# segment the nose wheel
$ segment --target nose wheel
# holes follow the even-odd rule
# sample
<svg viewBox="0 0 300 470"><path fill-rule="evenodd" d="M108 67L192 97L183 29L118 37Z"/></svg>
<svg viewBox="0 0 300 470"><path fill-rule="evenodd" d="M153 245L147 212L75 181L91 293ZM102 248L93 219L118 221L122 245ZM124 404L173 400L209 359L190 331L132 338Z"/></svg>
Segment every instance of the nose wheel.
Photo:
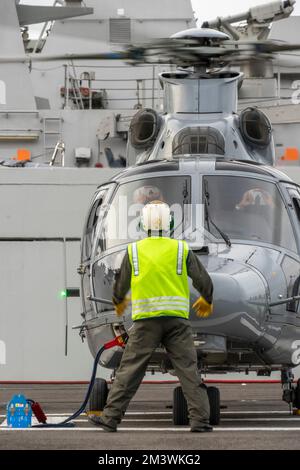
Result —
<svg viewBox="0 0 300 470"><path fill-rule="evenodd" d="M91 394L89 401L89 413L90 413L96 414L102 412L107 402L108 391L108 387L107 383L104 379L100 378L96 378Z"/></svg>
<svg viewBox="0 0 300 470"><path fill-rule="evenodd" d="M180 385L174 389L173 394L173 421L174 425L188 425L189 421L187 403ZM218 388L214 387L205 387L207 391L210 407L210 425L218 425L220 422L220 392Z"/></svg>

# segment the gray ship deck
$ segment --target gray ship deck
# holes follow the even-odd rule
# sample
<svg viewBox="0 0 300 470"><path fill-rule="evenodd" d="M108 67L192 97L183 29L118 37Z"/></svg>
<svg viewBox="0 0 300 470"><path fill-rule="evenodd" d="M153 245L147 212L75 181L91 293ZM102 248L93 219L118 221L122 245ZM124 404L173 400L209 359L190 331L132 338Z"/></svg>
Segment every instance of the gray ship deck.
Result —
<svg viewBox="0 0 300 470"><path fill-rule="evenodd" d="M76 427L69 429L8 430L0 426L0 449L73 449L118 450L135 449L144 450L149 449L166 450L191 449L195 450L214 449L299 449L300 425L300 417L290 415L286 404L281 401L281 388L279 384L249 384L245 385L227 384L220 386L222 402L222 421L213 433L204 434L190 433L188 427L174 426L172 422L171 396L174 385L148 385L144 384L134 398L117 434L106 434L99 428L93 426L83 414L76 421ZM66 417L77 408L87 387L80 385L1 385L0 424L5 420L5 403L16 393L24 392L25 395L40 402L49 418L56 419Z"/></svg>

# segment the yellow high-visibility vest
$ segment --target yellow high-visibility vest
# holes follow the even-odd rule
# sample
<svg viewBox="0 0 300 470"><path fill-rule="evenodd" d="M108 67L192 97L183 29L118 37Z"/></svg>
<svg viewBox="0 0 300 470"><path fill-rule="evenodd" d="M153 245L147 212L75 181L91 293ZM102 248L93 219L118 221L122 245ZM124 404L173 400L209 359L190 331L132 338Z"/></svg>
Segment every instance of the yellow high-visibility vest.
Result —
<svg viewBox="0 0 300 470"><path fill-rule="evenodd" d="M189 247L185 241L172 239L164 237L149 237L134 243L129 244L128 249L129 259L132 267L131 282L132 310L132 320L136 320L164 316L173 316L187 318L189 317L189 289L187 271L187 259Z"/></svg>

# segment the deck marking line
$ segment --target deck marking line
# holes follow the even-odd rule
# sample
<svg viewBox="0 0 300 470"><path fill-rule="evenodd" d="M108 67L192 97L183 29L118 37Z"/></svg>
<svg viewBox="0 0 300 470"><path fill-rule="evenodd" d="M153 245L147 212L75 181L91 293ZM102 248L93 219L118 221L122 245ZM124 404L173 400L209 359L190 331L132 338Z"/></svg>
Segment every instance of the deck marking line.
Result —
<svg viewBox="0 0 300 470"><path fill-rule="evenodd" d="M234 415L241 414L239 415L264 414L287 414L285 415L290 416L289 410L283 411L285 410L251 410L253 411L245 410L246 411L241 410L237 411L236 409L231 411L227 410L225 411L221 411L221 415ZM125 416L134 416L138 415L142 416L149 415L172 415L172 411L127 411ZM69 413L45 413L50 417L67 417L71 415L72 411ZM6 418L6 415L0 413L0 417ZM83 413L79 416L85 417L87 414Z"/></svg>
<svg viewBox="0 0 300 470"><path fill-rule="evenodd" d="M213 432L291 432L300 431L300 427L272 427L274 428L265 427L215 427ZM7 432L14 431L29 432L33 431L37 432L42 431L49 431L53 432L60 431L78 431L76 432L85 431L103 432L102 428L97 428L97 426L92 427L56 428L26 428L22 429L18 428L7 428L1 427L0 431L9 431ZM142 428L138 427L122 427L118 429L118 432L162 432L188 432L190 431L189 427L145 427Z"/></svg>

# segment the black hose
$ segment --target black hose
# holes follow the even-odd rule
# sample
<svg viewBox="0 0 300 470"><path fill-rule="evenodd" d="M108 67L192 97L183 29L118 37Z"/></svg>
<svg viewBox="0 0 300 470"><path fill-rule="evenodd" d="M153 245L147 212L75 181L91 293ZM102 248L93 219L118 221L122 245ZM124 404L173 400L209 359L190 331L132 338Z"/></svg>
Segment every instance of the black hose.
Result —
<svg viewBox="0 0 300 470"><path fill-rule="evenodd" d="M105 349L105 346L102 346L98 351L94 361L92 373L89 385L84 400L81 405L79 409L70 416L63 421L59 423L49 423L40 424L32 426L34 428L43 428L70 427L74 427L76 424L69 422L75 419L83 412L84 412L92 391L95 382L97 369L99 360L101 355Z"/></svg>

